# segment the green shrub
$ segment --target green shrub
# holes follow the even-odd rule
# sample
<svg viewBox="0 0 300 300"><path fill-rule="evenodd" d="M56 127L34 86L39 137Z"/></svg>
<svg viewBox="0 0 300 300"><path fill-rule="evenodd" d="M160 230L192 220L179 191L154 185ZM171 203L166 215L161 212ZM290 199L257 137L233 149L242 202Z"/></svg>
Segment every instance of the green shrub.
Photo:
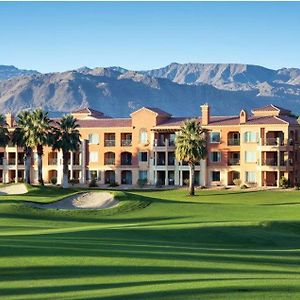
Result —
<svg viewBox="0 0 300 300"><path fill-rule="evenodd" d="M237 178L233 180L234 185L239 186L241 186L242 183L241 179Z"/></svg>
<svg viewBox="0 0 300 300"><path fill-rule="evenodd" d="M184 185L189 185L189 178L188 180L187 178L183 180Z"/></svg>
<svg viewBox="0 0 300 300"><path fill-rule="evenodd" d="M119 186L118 182L114 181L113 181L109 183L109 186L112 187L118 187Z"/></svg>
<svg viewBox="0 0 300 300"><path fill-rule="evenodd" d="M282 188L287 188L289 187L289 183L288 179L283 176L282 176L279 181L279 186Z"/></svg>
<svg viewBox="0 0 300 300"><path fill-rule="evenodd" d="M52 177L50 180L50 182L54 185L58 184L57 183L57 177Z"/></svg>
<svg viewBox="0 0 300 300"><path fill-rule="evenodd" d="M138 179L137 181L137 185L141 188L143 188L147 183L147 179Z"/></svg>
<svg viewBox="0 0 300 300"><path fill-rule="evenodd" d="M79 179L71 179L69 180L70 184L72 184L73 187L74 185L75 184L79 184Z"/></svg>
<svg viewBox="0 0 300 300"><path fill-rule="evenodd" d="M97 179L92 179L89 183L89 187L98 187L96 180Z"/></svg>

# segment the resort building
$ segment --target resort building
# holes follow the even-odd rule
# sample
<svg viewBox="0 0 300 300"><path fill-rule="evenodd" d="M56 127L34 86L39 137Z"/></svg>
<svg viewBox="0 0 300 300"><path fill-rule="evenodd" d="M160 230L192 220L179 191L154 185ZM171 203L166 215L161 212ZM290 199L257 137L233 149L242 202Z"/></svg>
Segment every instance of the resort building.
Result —
<svg viewBox="0 0 300 300"><path fill-rule="evenodd" d="M144 107L131 114L129 118L111 118L100 112L86 108L71 113L78 119L82 141L79 152L70 153L69 164L69 178L84 184L95 178L99 185L115 182L126 185L135 185L139 179L143 179L152 185L185 185L189 177L189 168L187 164L176 160L175 155L176 134L186 117L173 117L168 113L157 108ZM292 186L300 182L299 139L300 127L296 119L289 110L273 105L253 109L251 115L244 110L235 116L211 116L210 107L206 104L201 106L200 116L196 116L201 124L208 132L208 154L206 159L199 162L195 169L195 178L196 184L205 186L222 185L234 185L234 179L239 178L243 184L259 186L278 186L280 177L285 176ZM5 183L23 180L24 174L24 157L23 149L9 145L5 148L0 149L0 180ZM46 182L55 176L60 184L62 180L62 153L45 146L43 161L43 177ZM37 181L37 171L36 152L32 160L32 180ZM14 131L15 123L12 114L7 114L6 118L10 131Z"/></svg>

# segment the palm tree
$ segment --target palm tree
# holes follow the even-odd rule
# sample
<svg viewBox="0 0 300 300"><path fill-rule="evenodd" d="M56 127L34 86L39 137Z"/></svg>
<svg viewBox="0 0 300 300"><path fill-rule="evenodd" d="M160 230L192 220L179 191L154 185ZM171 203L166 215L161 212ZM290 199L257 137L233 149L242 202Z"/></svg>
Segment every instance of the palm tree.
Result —
<svg viewBox="0 0 300 300"><path fill-rule="evenodd" d="M6 122L5 118L1 113L0 116L0 147L6 147L10 139L9 130L8 132L7 126L8 126Z"/></svg>
<svg viewBox="0 0 300 300"><path fill-rule="evenodd" d="M30 112L28 111L23 111L17 115L17 126L13 133L12 138L12 140L13 144L23 148L25 153L24 157L25 165L25 181L28 185L29 184L31 183L30 174L31 159L32 153L32 148L35 146L33 136L32 134L33 130L32 116Z"/></svg>
<svg viewBox="0 0 300 300"><path fill-rule="evenodd" d="M61 118L61 119L53 129L52 142L52 146L53 150L62 150L63 158L63 180L62 184L63 188L68 188L68 166L69 152L78 150L81 142L80 141L79 125L76 119L71 115L67 115Z"/></svg>
<svg viewBox="0 0 300 300"><path fill-rule="evenodd" d="M38 180L41 185L44 185L43 177L42 172L42 167L43 169L42 162L43 152L44 146L49 145L49 137L52 131L51 121L49 117L48 116L48 112L46 112L41 109L37 109L32 112L31 117L32 115L32 138L37 149L38 171Z"/></svg>
<svg viewBox="0 0 300 300"><path fill-rule="evenodd" d="M182 161L186 161L188 164L190 169L189 184L189 193L192 197L195 194L194 189L194 180L195 164L206 157L207 151L205 133L198 121L195 119L191 119L184 122L181 128L176 137L176 150L175 154L177 160Z"/></svg>

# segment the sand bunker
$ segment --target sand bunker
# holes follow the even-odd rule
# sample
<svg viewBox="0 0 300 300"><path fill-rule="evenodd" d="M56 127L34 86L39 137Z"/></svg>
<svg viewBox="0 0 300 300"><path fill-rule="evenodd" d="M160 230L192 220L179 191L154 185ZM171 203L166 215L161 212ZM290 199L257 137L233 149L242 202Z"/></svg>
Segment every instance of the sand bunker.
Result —
<svg viewBox="0 0 300 300"><path fill-rule="evenodd" d="M28 191L25 184L19 183L21 184L13 184L1 187L0 190L0 195L11 195L24 194L28 192Z"/></svg>
<svg viewBox="0 0 300 300"><path fill-rule="evenodd" d="M44 204L33 202L27 202L25 203L33 207L45 209L60 209L68 210L101 209L105 209L115 207L120 203L115 199L114 199L113 195L107 192L88 192L86 193L82 193L71 196L55 202Z"/></svg>

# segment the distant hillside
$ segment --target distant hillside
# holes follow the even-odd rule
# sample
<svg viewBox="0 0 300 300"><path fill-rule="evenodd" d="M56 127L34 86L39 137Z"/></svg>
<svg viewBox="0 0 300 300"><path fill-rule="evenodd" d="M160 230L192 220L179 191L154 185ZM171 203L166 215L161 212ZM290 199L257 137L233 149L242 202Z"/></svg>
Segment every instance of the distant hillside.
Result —
<svg viewBox="0 0 300 300"><path fill-rule="evenodd" d="M269 103L272 103L292 109L296 113L300 114L300 69L292 69L271 70L258 66L231 64L172 64L164 68L147 71L129 71L120 67L96 68L92 69L85 67L72 71L43 74L34 71L32 75L23 75L0 81L0 108L2 112L11 111L16 112L28 108L41 107L54 112L68 112L80 107L89 106L112 116L127 116L133 111L143 106L156 106L178 116L199 115L199 106L206 102L211 103L214 114L237 114L241 108L249 109Z"/></svg>
<svg viewBox="0 0 300 300"><path fill-rule="evenodd" d="M39 72L32 70L22 70L17 68L13 66L0 65L0 80L5 80L11 78L23 76L28 76L40 74Z"/></svg>

